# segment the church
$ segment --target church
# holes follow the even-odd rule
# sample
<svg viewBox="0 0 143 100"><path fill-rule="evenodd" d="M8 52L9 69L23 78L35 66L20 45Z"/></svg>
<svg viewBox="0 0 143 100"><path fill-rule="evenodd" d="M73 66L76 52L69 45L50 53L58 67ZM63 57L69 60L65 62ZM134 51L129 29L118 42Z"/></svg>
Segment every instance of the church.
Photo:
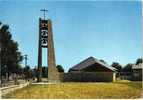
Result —
<svg viewBox="0 0 143 100"><path fill-rule="evenodd" d="M112 82L116 80L116 69L110 66L104 62L93 57L90 57L82 61L74 66L70 68L68 73L64 73L63 77L63 81L64 81L71 82L69 81L78 82Z"/></svg>

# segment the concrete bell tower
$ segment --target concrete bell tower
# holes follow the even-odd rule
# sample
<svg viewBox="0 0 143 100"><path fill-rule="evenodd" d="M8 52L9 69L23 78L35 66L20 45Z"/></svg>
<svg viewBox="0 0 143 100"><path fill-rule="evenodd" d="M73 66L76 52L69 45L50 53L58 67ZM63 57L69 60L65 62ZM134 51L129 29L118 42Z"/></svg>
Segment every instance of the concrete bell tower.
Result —
<svg viewBox="0 0 143 100"><path fill-rule="evenodd" d="M53 35L52 28L52 23L50 19L47 19L46 21L45 16L45 12L48 10L42 9L44 10L40 10L44 12L44 16L43 20L42 18L39 18L39 39L38 54L38 73L37 82L41 82L42 80L42 48L46 48L47 50L47 52L48 56L47 54L48 70L48 82L58 82L59 80L59 74L57 69L56 66L55 54L54 47Z"/></svg>

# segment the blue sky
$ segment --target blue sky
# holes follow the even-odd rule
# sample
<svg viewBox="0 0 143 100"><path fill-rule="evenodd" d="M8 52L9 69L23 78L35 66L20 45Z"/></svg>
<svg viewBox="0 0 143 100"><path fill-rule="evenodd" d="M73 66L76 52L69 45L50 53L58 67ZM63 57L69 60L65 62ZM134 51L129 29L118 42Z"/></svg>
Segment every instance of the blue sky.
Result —
<svg viewBox="0 0 143 100"><path fill-rule="evenodd" d="M141 6L140 2L129 2L121 1L123 2L107 1L99 1L72 1L68 2L64 1L58 1L32 0L26 1L28 0L16 0L10 1L6 0L0 0L0 13L1 11L0 21L5 24L8 24L14 40L16 40L19 44L19 48L22 54L27 54L29 59L28 64L33 67L37 66L38 38L38 25L39 17L43 17L43 13L39 10L43 8L50 10L49 11L46 16L52 20L53 27L54 41L56 57L56 63L62 65L66 71L71 67L76 64L90 56L92 56L96 58L105 60L108 64L112 64L113 61L118 62L123 65L130 63L134 63L137 58L141 57ZM43 59L43 65L47 65L47 58L46 49L44 49Z"/></svg>

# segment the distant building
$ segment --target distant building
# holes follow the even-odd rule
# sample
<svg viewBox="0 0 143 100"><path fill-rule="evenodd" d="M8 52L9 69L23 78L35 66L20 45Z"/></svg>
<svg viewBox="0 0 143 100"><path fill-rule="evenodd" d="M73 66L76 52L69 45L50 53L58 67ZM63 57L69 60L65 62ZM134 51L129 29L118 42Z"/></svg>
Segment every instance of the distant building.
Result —
<svg viewBox="0 0 143 100"><path fill-rule="evenodd" d="M67 81L79 81L79 82L83 81L88 82L86 81L90 82L94 82L92 81L98 82L102 82L103 80L103 82L107 81L108 82L115 81L116 79L116 69L101 61L93 57L89 57L78 64L74 66L71 68L70 69L68 73L64 74L64 79L62 80Z"/></svg>
<svg viewBox="0 0 143 100"><path fill-rule="evenodd" d="M138 65L133 65L132 70L133 68L133 80L137 81L141 81L142 79L143 65L143 63L139 63Z"/></svg>

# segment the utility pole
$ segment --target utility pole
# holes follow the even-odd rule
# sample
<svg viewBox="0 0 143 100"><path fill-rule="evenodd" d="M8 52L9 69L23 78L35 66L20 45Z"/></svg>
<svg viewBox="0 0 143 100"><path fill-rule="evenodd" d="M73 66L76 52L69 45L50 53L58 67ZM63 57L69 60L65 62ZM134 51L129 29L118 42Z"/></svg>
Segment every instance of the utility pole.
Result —
<svg viewBox="0 0 143 100"><path fill-rule="evenodd" d="M142 44L141 42L142 48L143 50L143 1L141 0L141 28L142 38L142 42L141 40ZM143 69L142 72L143 74ZM143 81L143 76L142 79ZM142 86L143 88L143 83ZM143 52L142 53L143 55ZM143 60L143 57L142 58ZM143 68L143 65L142 66ZM142 95L143 95L143 94L142 93Z"/></svg>
<svg viewBox="0 0 143 100"><path fill-rule="evenodd" d="M27 66L28 55L24 55L25 65L26 68Z"/></svg>

